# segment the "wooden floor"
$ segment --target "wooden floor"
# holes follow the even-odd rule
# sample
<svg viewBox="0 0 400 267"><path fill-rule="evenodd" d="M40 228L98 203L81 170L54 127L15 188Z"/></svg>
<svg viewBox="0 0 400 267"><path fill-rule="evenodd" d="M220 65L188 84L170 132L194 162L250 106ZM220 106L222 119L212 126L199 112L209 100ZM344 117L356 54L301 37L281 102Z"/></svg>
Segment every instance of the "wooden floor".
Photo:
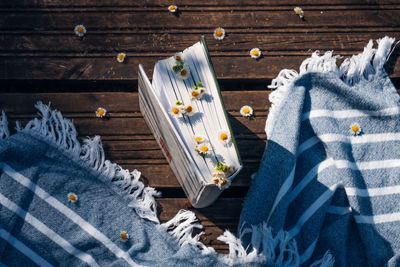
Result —
<svg viewBox="0 0 400 267"><path fill-rule="evenodd" d="M204 243L223 253L227 253L227 246L215 239L225 229L236 230L242 202L251 181L250 175L256 171L265 146L266 137L264 128L269 106L267 86L283 67L298 69L301 62L317 49L322 51L333 50L338 54L346 56L361 52L367 41L388 35L400 39L400 1L381 0L305 0L301 1L287 0L227 0L213 1L195 0L187 1L179 0L175 1L181 11L176 17L166 10L172 2L164 0L143 1L121 0L1 0L0 8L0 108L7 112L12 124L17 119L23 123L34 117L36 112L33 106L36 101L50 102L67 117L73 119L81 138L100 134L108 158L131 170L136 168L142 172L144 182L162 192L163 196L158 200L160 217L163 222L174 216L179 209L188 208L185 196L139 112L137 90L137 71L139 63L143 64L149 76L156 61L167 57L198 41L203 34L207 39L212 60L222 88L223 97L245 167L229 189L224 192L214 205L203 209L193 209L205 228ZM396 87L400 89L400 69L398 48L392 55L388 70ZM243 119L239 113L240 107L246 104L254 108L256 116L253 120ZM94 112L100 105L110 112L110 119L102 120L94 117ZM224 27L228 36L219 42L213 39L213 30L219 26ZM84 24L89 32L82 39L74 35L73 29L76 24ZM259 47L263 52L263 58L256 60L250 58L249 49ZM295 15L293 9L296 5L302 7L305 13L304 21ZM118 63L115 58L118 52L126 52L128 57L125 63Z"/></svg>

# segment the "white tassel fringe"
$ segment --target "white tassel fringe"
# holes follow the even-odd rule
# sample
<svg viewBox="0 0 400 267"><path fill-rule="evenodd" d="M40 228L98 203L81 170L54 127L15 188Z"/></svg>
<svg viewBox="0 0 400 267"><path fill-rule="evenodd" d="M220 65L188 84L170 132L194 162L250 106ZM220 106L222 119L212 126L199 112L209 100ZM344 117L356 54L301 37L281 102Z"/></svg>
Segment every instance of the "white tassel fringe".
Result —
<svg viewBox="0 0 400 267"><path fill-rule="evenodd" d="M8 123L6 115L4 111L2 111L2 115L0 119L0 140L3 139L7 138L10 134L9 135Z"/></svg>
<svg viewBox="0 0 400 267"><path fill-rule="evenodd" d="M35 106L39 111L40 119L36 118L32 120L23 128L17 122L17 130L37 137L56 147L65 153L78 163L93 170L96 174L104 176L105 180L112 181L116 188L116 192L130 201L128 205L134 209L140 217L159 223L156 210L156 202L154 197L161 195L154 188L146 187L139 179L141 173L136 170L129 172L118 165L105 159L105 155L99 135L97 137L84 139L82 146L77 139L77 132L72 122L62 116L60 112L56 110L51 110L49 105L45 105L39 101ZM2 135L5 127L0 126L0 136L3 135L8 135L8 131ZM3 117L0 123L1 126L6 124L5 116L3 112Z"/></svg>
<svg viewBox="0 0 400 267"><path fill-rule="evenodd" d="M268 88L276 90L269 94L269 98L271 105L266 123L266 129L267 136L270 136L276 117L283 102L287 95L289 87L298 76L311 72L320 72L322 73L331 72L335 74L350 86L356 84L362 80L368 80L373 79L374 75L382 72L385 63L390 54L392 45L395 40L394 38L385 37L377 40L378 48L374 49L372 40L369 41L363 52L350 58L345 59L338 68L336 60L342 56L333 56L331 51L326 52L324 55L320 56L319 51L315 51L310 58L305 59L300 66L300 75L294 70L282 69L275 80L274 78Z"/></svg>

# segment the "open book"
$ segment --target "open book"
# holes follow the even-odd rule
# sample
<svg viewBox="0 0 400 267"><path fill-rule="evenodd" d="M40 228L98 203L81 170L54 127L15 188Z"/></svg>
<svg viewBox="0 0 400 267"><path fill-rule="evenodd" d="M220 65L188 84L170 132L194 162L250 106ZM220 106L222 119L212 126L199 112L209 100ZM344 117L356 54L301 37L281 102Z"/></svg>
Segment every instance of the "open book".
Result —
<svg viewBox="0 0 400 267"><path fill-rule="evenodd" d="M232 180L242 168L242 164L221 95L204 37L202 37L201 41L188 48L172 57L157 62L154 69L152 84L148 79L141 65L139 65L139 100L141 112L153 133L179 182L182 186L192 205L199 208L208 206L229 186Z"/></svg>

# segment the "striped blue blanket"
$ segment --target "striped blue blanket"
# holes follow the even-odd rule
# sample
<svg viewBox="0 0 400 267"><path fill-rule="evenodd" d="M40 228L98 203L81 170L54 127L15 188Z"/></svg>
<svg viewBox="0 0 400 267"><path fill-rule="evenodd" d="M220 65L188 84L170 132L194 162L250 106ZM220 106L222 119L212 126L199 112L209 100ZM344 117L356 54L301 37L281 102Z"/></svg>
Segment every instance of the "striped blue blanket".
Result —
<svg viewBox="0 0 400 267"><path fill-rule="evenodd" d="M386 37L377 41L378 47L374 48L371 40L362 53L347 59L338 67L335 60L339 57L328 52L321 56L317 51L301 64L300 73L284 69L270 86L277 89L270 96L272 106L266 126L268 141L262 162L246 198L241 215L240 228L244 245L258 243L244 230L251 225L258 225L271 230L272 234L280 237L274 245L276 250L287 251L281 263L295 266L299 263L307 265L322 257L326 264L334 264L338 266L400 266L400 98L383 67L390 52L394 39Z"/></svg>

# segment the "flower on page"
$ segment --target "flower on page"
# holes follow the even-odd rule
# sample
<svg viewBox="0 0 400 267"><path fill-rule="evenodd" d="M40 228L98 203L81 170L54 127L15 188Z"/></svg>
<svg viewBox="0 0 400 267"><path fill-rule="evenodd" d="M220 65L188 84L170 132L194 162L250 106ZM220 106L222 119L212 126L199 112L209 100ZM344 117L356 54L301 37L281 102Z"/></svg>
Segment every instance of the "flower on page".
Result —
<svg viewBox="0 0 400 267"><path fill-rule="evenodd" d="M120 239L121 241L126 242L129 238L130 237L128 233L125 231L121 231L120 235Z"/></svg>
<svg viewBox="0 0 400 267"><path fill-rule="evenodd" d="M173 13L177 12L178 8L179 7L175 5L172 5L168 6L168 8L169 12Z"/></svg>
<svg viewBox="0 0 400 267"><path fill-rule="evenodd" d="M100 107L96 110L95 115L96 113L96 117L103 118L106 116L107 112L108 111L104 108Z"/></svg>
<svg viewBox="0 0 400 267"><path fill-rule="evenodd" d="M172 115L176 117L180 117L184 114L186 113L185 108L185 107L182 102L178 100L178 101L175 102L175 105L172 106L171 110L170 110Z"/></svg>
<svg viewBox="0 0 400 267"><path fill-rule="evenodd" d="M74 29L75 34L80 37L83 37L86 33L87 31L84 25L76 25Z"/></svg>
<svg viewBox="0 0 400 267"><path fill-rule="evenodd" d="M200 155L204 157L205 156L212 150L209 144L205 142L204 143L196 145L195 147L195 151L199 153Z"/></svg>
<svg viewBox="0 0 400 267"><path fill-rule="evenodd" d="M354 135L358 135L360 134L362 130L359 124L357 123L352 123L350 127L350 134Z"/></svg>
<svg viewBox="0 0 400 267"><path fill-rule="evenodd" d="M195 114L195 109L193 105L189 104L190 105L186 105L184 108L185 115L191 116Z"/></svg>
<svg viewBox="0 0 400 267"><path fill-rule="evenodd" d="M124 62L124 61L126 57L126 53L118 53L117 57L117 61L120 63Z"/></svg>
<svg viewBox="0 0 400 267"><path fill-rule="evenodd" d="M201 82L198 82L194 87L191 92L191 97L194 99L201 99L205 92L205 88L203 86Z"/></svg>
<svg viewBox="0 0 400 267"><path fill-rule="evenodd" d="M78 201L78 196L74 193L70 192L69 194L68 192L67 198L68 196L68 201L72 203L74 203Z"/></svg>
<svg viewBox="0 0 400 267"><path fill-rule="evenodd" d="M219 27L215 29L213 35L216 40L223 40L225 36L225 30L221 27Z"/></svg>
<svg viewBox="0 0 400 267"><path fill-rule="evenodd" d="M260 49L258 48L254 48L250 50L250 56L255 59L256 59L260 58L262 54Z"/></svg>
<svg viewBox="0 0 400 267"><path fill-rule="evenodd" d="M229 132L224 130L222 130L218 132L218 140L225 145L229 144L231 140L231 137Z"/></svg>
<svg viewBox="0 0 400 267"><path fill-rule="evenodd" d="M221 162L218 161L216 169L217 172L221 172L224 173L225 176L228 176L234 172L234 167L230 165L226 165Z"/></svg>
<svg viewBox="0 0 400 267"><path fill-rule="evenodd" d="M213 179L213 183L218 186L221 190L223 190L229 187L231 183L231 181L227 179L226 180L225 173L219 171L212 173Z"/></svg>
<svg viewBox="0 0 400 267"><path fill-rule="evenodd" d="M175 52L174 59L175 59L177 64L182 64L184 63L183 60L182 52L177 52L176 54Z"/></svg>
<svg viewBox="0 0 400 267"><path fill-rule="evenodd" d="M253 115L253 111L252 107L251 107L247 105L243 106L242 106L240 110L240 114L244 117L251 117Z"/></svg>
<svg viewBox="0 0 400 267"><path fill-rule="evenodd" d="M295 8L294 9L295 14L299 16L300 18L304 18L304 11L301 9L303 8L297 7Z"/></svg>
<svg viewBox="0 0 400 267"><path fill-rule="evenodd" d="M202 136L200 135L196 135L194 138L197 144L201 144L201 143L205 142L206 139Z"/></svg>

